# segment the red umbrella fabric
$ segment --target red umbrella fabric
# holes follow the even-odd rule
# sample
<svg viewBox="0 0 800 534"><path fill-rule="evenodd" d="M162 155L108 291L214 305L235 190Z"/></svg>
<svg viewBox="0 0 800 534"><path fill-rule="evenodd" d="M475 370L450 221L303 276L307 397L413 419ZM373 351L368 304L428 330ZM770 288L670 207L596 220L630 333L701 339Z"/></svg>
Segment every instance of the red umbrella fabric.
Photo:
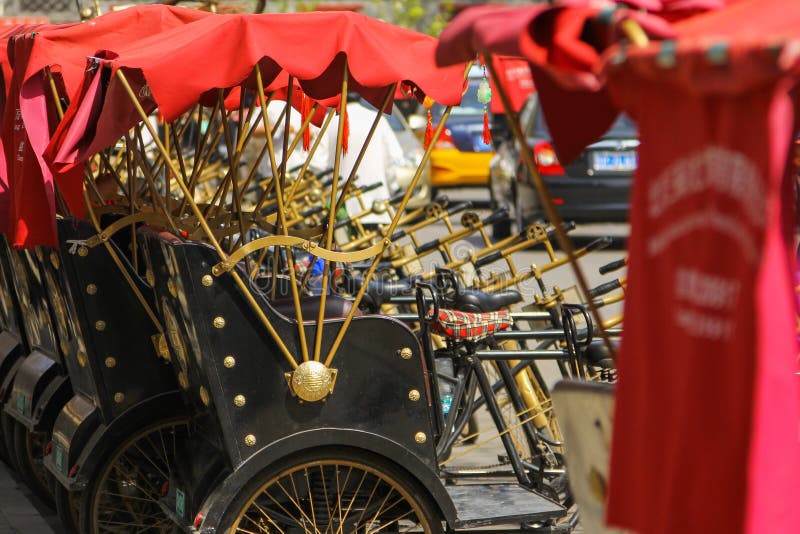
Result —
<svg viewBox="0 0 800 534"><path fill-rule="evenodd" d="M745 2L674 26L679 39L615 57L608 66L609 87L618 104L637 120L642 141L633 192L625 332L620 358L608 508L609 522L641 533L760 532L795 532L799 526L795 508L800 500L800 418L793 266L794 200L789 150L796 128L794 91L798 88L800 5L770 0Z"/></svg>
<svg viewBox="0 0 800 534"><path fill-rule="evenodd" d="M141 41L128 48L120 48L100 61L98 68L123 69L134 84L148 110L157 109L168 120L172 120L198 102L216 98L216 89L241 85L254 88L253 67L261 64L265 85L275 88L285 87L289 75L294 76L306 94L327 104L340 93L345 59L349 73L349 90L358 92L373 105L381 105L387 89L397 82L413 85L420 93L446 105L459 104L462 95L464 64L441 69L435 65L433 56L438 40L352 12L325 12L321 13L246 15L221 16L196 22L189 27ZM49 152L53 165L57 168L66 169L114 142L140 119L116 77L112 76L107 88L96 85L96 90L86 90L82 98L73 100L74 118L61 124ZM78 121L78 117L97 119L97 123ZM197 64L207 64L214 68L198 70Z"/></svg>
<svg viewBox="0 0 800 534"><path fill-rule="evenodd" d="M609 98L599 71L602 52L619 38L618 23L625 18L635 18L650 35L662 39L674 36L674 31L663 19L643 12L619 9L615 13L613 3L602 6L588 0L574 0L553 5L539 4L520 8L489 6L466 9L443 31L436 58L441 65L471 59L482 53L523 56L530 62L534 80L559 160L571 162L589 145L605 133L618 115L618 111ZM627 6L662 13L668 12L675 17L724 5L720 0L631 0L619 3L619 7Z"/></svg>
<svg viewBox="0 0 800 534"><path fill-rule="evenodd" d="M55 194L52 174L42 157L58 118L49 95L50 88L44 74L45 67L51 67L58 83L68 95L75 91L81 79L85 65L86 56L109 44L135 41L145 36L210 16L210 14L188 9L163 6L142 6L111 13L84 23L40 28L24 40L23 45L15 47L15 67L10 90L10 97L15 103L4 110L2 136L4 146L16 146L14 161L9 160L6 164L11 203L6 231L13 246L55 245L57 241L55 226ZM74 192L65 199L72 207L80 202ZM4 202L0 190L0 206Z"/></svg>

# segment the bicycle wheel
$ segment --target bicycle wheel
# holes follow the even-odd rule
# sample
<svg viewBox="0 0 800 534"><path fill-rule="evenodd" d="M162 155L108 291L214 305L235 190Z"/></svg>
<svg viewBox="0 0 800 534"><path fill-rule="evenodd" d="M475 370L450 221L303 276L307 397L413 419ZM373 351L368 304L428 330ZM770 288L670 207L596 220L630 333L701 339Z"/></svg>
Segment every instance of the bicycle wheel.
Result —
<svg viewBox="0 0 800 534"><path fill-rule="evenodd" d="M324 448L300 453L263 472L246 485L227 512L223 522L223 532L238 533L261 532L342 532L366 534L380 532L423 532L429 534L443 533L440 514L425 490L405 472L386 459L358 449Z"/></svg>
<svg viewBox="0 0 800 534"><path fill-rule="evenodd" d="M176 533L182 531L160 507L159 502L164 484L169 481L175 459L176 443L188 433L188 418L175 418L150 425L124 440L103 464L98 476L91 476L80 515L82 526L81 532L96 534L138 532Z"/></svg>
<svg viewBox="0 0 800 534"><path fill-rule="evenodd" d="M57 482L54 489L54 497L57 514L66 534L78 534L80 525L79 518L81 503L81 493L75 492L71 492Z"/></svg>
<svg viewBox="0 0 800 534"><path fill-rule="evenodd" d="M47 506L54 508L53 491L53 479L49 472L44 465L44 459L47 440L47 434L39 432L31 432L24 426L17 422L14 429L14 445L16 456L16 463L18 471L28 486Z"/></svg>

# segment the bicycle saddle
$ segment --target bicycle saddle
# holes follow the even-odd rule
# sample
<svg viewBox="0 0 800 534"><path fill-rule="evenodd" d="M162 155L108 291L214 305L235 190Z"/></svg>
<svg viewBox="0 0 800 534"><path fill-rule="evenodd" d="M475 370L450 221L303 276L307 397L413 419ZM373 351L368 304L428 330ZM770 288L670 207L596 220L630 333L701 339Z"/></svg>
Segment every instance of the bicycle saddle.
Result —
<svg viewBox="0 0 800 534"><path fill-rule="evenodd" d="M392 297L412 294L414 278L400 279L402 280L383 281L378 279L370 280L362 300L360 307L372 313L378 313L382 305L390 301ZM346 282L346 287L349 292L355 294L363 285L363 278L358 277L354 277Z"/></svg>
<svg viewBox="0 0 800 534"><path fill-rule="evenodd" d="M614 368L615 365L610 353L605 343L602 339L596 339L591 342L589 346L585 349L584 356L587 362L594 366L604 368ZM615 349L615 350L619 350L619 341L612 339L611 342Z"/></svg>
<svg viewBox="0 0 800 534"><path fill-rule="evenodd" d="M494 312L510 306L523 300L521 293L516 290L506 290L493 293L488 293L477 290L460 290L453 300L452 307L461 311L476 313L483 312Z"/></svg>
<svg viewBox="0 0 800 534"><path fill-rule="evenodd" d="M482 313L472 313L440 308L437 315L431 320L431 329L445 337L454 341L466 340L476 342L488 337L494 333L505 329L513 325L513 320L507 311L501 311Z"/></svg>

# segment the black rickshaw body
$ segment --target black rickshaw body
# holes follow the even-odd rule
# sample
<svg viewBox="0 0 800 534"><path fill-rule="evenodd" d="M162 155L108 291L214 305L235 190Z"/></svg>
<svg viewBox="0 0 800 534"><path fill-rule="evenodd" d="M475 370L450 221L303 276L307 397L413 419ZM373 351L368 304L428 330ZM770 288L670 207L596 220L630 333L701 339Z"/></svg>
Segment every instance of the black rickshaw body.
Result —
<svg viewBox="0 0 800 534"><path fill-rule="evenodd" d="M10 264L10 251L6 237L0 234L0 404L4 404L11 394L11 385L16 371L21 364L21 358L27 354L27 344L22 324L21 310L14 286Z"/></svg>
<svg viewBox="0 0 800 534"><path fill-rule="evenodd" d="M221 260L214 249L203 243L185 241L172 234L148 228L141 232L148 263L154 275L155 291L168 335L175 372L197 412L208 415L208 425L203 430L204 438L218 448L225 461L224 481L208 488L190 487L190 491L212 492L206 500L191 497L180 485L194 485L190 480L178 480L169 486L179 488L192 505L180 502L184 524L198 511L204 512L203 531L212 531L230 502L251 477L292 453L320 446L359 447L391 460L421 482L447 516L454 508L437 474L433 405L428 368L415 333L399 321L383 316L355 316L330 367L337 371L333 392L322 401L305 403L291 393L286 374L293 370L229 273L214 277L211 268ZM292 355L301 355L296 320L277 311L255 283L246 282L254 298ZM321 354L323 360L344 319L343 315L325 320ZM316 322L305 321L306 339L314 340ZM238 271L243 280L249 280L243 268Z"/></svg>
<svg viewBox="0 0 800 534"><path fill-rule="evenodd" d="M60 259L56 251L43 247L37 247L32 250L8 250L10 272L20 305L21 315L29 351L16 370L10 395L4 407L4 412L18 421L30 431L49 432L58 413L71 395L71 385L67 373L65 359L74 340L64 330L64 321L70 320L63 309L63 299L52 285L52 269L57 269Z"/></svg>
<svg viewBox="0 0 800 534"><path fill-rule="evenodd" d="M62 485L70 489L82 488L109 449L143 425L161 417L171 417L183 410L184 404L167 360L159 357L159 346L164 347L160 333L104 245L89 247L84 242L98 233L90 223L71 218L57 221L62 263L57 282L63 294L68 295L70 314L76 321L75 328L81 333L76 340L76 357L66 359L74 393L57 417L53 429L53 451L45 460L45 464ZM126 273L148 305L152 306L152 289L141 278L123 252L124 244L110 239L109 244Z"/></svg>

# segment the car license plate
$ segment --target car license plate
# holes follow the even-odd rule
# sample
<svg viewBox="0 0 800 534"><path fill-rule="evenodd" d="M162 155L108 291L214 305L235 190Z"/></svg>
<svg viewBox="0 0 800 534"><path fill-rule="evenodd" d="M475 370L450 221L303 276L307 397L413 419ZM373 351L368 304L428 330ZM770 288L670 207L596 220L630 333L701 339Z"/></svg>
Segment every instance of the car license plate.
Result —
<svg viewBox="0 0 800 534"><path fill-rule="evenodd" d="M592 167L594 171L609 172L615 172L632 171L637 168L637 153L634 151L597 151L592 153Z"/></svg>

